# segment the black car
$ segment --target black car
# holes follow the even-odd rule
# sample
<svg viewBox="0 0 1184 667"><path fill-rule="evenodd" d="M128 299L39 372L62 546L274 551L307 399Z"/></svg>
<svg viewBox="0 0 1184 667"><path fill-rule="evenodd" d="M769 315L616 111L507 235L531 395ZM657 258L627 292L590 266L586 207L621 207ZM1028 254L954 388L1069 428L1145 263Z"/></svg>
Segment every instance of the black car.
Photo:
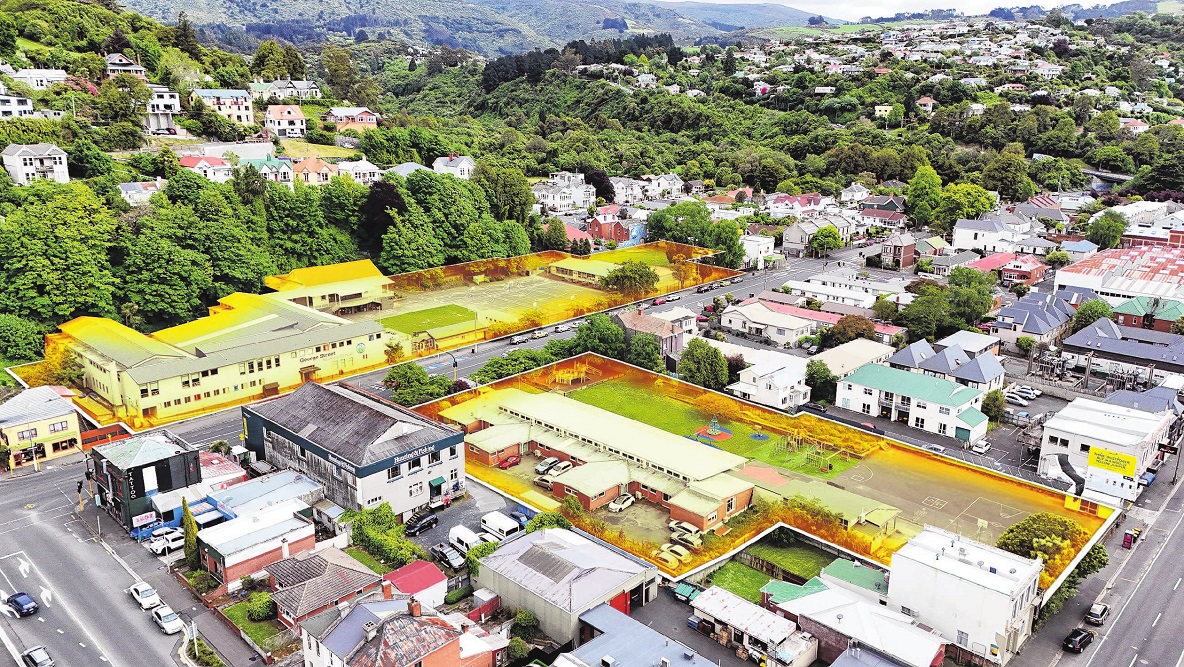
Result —
<svg viewBox="0 0 1184 667"><path fill-rule="evenodd" d="M508 516L516 521L524 528L529 521L529 518L523 512L513 511L509 512Z"/></svg>
<svg viewBox="0 0 1184 667"><path fill-rule="evenodd" d="M804 407L810 410L823 413L827 413L827 407L819 403L813 402L808 402Z"/></svg>
<svg viewBox="0 0 1184 667"><path fill-rule="evenodd" d="M1096 635L1094 631L1081 628L1074 628L1062 642L1062 646L1063 650L1071 652L1080 653L1084 651L1092 642Z"/></svg>
<svg viewBox="0 0 1184 667"><path fill-rule="evenodd" d="M435 514L428 512L414 515L406 522L405 535L410 536L415 536L438 525L438 518Z"/></svg>
<svg viewBox="0 0 1184 667"><path fill-rule="evenodd" d="M19 617L29 616L38 612L39 607L35 600L28 594L23 592L20 592L8 597L5 601L8 607L15 611Z"/></svg>

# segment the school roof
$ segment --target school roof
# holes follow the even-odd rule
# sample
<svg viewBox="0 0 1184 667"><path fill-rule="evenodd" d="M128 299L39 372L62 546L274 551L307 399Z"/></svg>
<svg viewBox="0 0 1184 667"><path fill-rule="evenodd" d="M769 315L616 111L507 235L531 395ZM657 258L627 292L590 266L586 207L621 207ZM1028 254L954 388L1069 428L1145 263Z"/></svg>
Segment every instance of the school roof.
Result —
<svg viewBox="0 0 1184 667"><path fill-rule="evenodd" d="M578 611L593 601L618 590L637 575L654 568L650 564L628 557L616 550L596 543L571 531L560 529L542 529L504 543L494 552L479 561L481 568L495 572L552 605L566 612Z"/></svg>
<svg viewBox="0 0 1184 667"><path fill-rule="evenodd" d="M167 431L159 431L135 436L125 440L95 447L93 450L117 468L124 471L154 463L191 450L189 445Z"/></svg>
<svg viewBox="0 0 1184 667"><path fill-rule="evenodd" d="M567 269L576 272L590 274L597 277L605 277L613 270L618 268L618 264L598 260L577 258L571 257L555 262L549 266L553 269L558 268Z"/></svg>
<svg viewBox="0 0 1184 667"><path fill-rule="evenodd" d="M890 392L941 405L956 407L970 403L981 394L979 390L927 375L870 363L860 368L843 381Z"/></svg>
<svg viewBox="0 0 1184 667"><path fill-rule="evenodd" d="M52 418L66 416L74 412L72 403L51 386L40 386L22 391L0 405L0 429Z"/></svg>
<svg viewBox="0 0 1184 667"><path fill-rule="evenodd" d="M362 279L384 279L385 275L368 259L323 266L317 266L295 269L285 274L264 277L264 285L278 291L330 284Z"/></svg>

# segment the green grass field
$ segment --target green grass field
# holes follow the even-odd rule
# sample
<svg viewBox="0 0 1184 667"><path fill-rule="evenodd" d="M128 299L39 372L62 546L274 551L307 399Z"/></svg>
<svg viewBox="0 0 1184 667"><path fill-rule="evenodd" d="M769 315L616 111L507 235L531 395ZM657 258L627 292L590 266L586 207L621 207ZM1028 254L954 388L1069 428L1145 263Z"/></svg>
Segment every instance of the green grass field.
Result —
<svg viewBox="0 0 1184 667"><path fill-rule="evenodd" d="M833 556L819 549L801 544L785 547L772 545L762 542L748 547L745 551L752 555L779 566L801 577L808 579L818 576L821 571L834 560Z"/></svg>
<svg viewBox="0 0 1184 667"><path fill-rule="evenodd" d="M568 394L571 398L653 426L677 435L688 436L709 423L711 415L705 415L690 405L667 397L656 391L648 391L627 382L607 381ZM855 464L854 460L842 460L838 455L828 458L829 470L823 471L819 461L809 461L804 453L786 453L778 451L778 440L775 436L764 440L751 439L753 430L743 423L720 419L720 425L733 433L732 438L714 443L719 449L822 479L832 479Z"/></svg>
<svg viewBox="0 0 1184 667"><path fill-rule="evenodd" d="M761 600L760 588L770 581L770 577L758 571L736 562L729 562L711 575L711 584L729 591L751 602L759 604Z"/></svg>
<svg viewBox="0 0 1184 667"><path fill-rule="evenodd" d="M366 566L377 574L384 575L392 571L392 568L378 561L367 552L360 548L356 547L347 547L345 552L359 562Z"/></svg>
<svg viewBox="0 0 1184 667"><path fill-rule="evenodd" d="M592 259L613 263L622 263L627 260L641 261L650 266L668 266L670 263L666 256L665 250L661 248L655 248L636 246L637 247L624 248L595 254Z"/></svg>
<svg viewBox="0 0 1184 667"><path fill-rule="evenodd" d="M294 158L305 158L309 157L326 158L348 158L359 151L352 149L336 146L313 144L303 140L293 139L285 139L280 142L284 149L284 155Z"/></svg>
<svg viewBox="0 0 1184 667"><path fill-rule="evenodd" d="M267 640L280 633L282 629L277 621L271 621L255 622L248 619L247 612L248 602L244 601L226 608L221 611L237 626L243 630L256 644L262 647Z"/></svg>
<svg viewBox="0 0 1184 667"><path fill-rule="evenodd" d="M378 322L388 329L409 334L451 325L476 320L476 313L460 305L450 304L432 308L404 313L382 319Z"/></svg>

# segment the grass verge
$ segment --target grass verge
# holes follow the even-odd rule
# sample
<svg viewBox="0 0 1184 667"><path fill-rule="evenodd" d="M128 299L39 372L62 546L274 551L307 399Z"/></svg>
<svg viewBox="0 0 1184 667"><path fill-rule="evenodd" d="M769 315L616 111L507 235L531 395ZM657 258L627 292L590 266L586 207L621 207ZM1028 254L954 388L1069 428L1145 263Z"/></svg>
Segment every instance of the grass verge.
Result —
<svg viewBox="0 0 1184 667"><path fill-rule="evenodd" d="M817 576L822 570L834 560L833 556L821 550L800 544L784 547L761 543L756 543L745 550L752 555L779 566L786 570L806 579L810 579Z"/></svg>

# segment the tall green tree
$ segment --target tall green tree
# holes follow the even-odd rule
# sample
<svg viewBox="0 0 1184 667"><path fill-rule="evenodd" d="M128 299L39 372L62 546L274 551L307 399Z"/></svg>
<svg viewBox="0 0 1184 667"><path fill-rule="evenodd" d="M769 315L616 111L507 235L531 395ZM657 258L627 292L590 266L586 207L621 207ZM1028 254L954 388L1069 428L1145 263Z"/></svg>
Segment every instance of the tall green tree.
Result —
<svg viewBox="0 0 1184 667"><path fill-rule="evenodd" d="M535 199L529 183L521 170L513 167L492 167L480 161L472 178L483 189L489 202L491 214L499 220L515 220L521 223L525 223Z"/></svg>
<svg viewBox="0 0 1184 667"><path fill-rule="evenodd" d="M568 239L564 223L558 218L550 218L546 226L542 239L542 248L545 250L565 250L568 246Z"/></svg>
<svg viewBox="0 0 1184 667"><path fill-rule="evenodd" d="M181 529L184 535L184 555L187 567L192 570L200 569L200 556L197 539L198 528L186 498L182 497L181 501L182 511Z"/></svg>
<svg viewBox="0 0 1184 667"><path fill-rule="evenodd" d="M1118 246L1127 227L1128 223L1126 219L1122 214L1109 210L1102 213L1089 224L1086 235L1087 240L1097 245L1102 249L1110 249Z"/></svg>
<svg viewBox="0 0 1184 667"><path fill-rule="evenodd" d="M817 359L813 359L807 362L805 382L811 389L811 400L815 402L824 402L833 403L836 396L838 378L833 373L824 361Z"/></svg>
<svg viewBox="0 0 1184 667"><path fill-rule="evenodd" d="M96 108L103 119L113 122L129 122L139 126L142 117L147 111L147 104L152 98L152 92L143 81L129 74L120 74L103 82L99 89L99 94L96 100Z"/></svg>
<svg viewBox="0 0 1184 667"><path fill-rule="evenodd" d="M817 230L810 239L809 246L814 257L823 257L828 256L830 251L843 247L843 241L841 236L837 229L832 225L827 225Z"/></svg>
<svg viewBox="0 0 1184 667"><path fill-rule="evenodd" d="M611 320L606 314L594 314L586 319L585 323L578 328L575 335L572 339L570 354L574 355L586 352L591 352L615 359L624 359L626 352L626 345L624 331Z"/></svg>
<svg viewBox="0 0 1184 667"><path fill-rule="evenodd" d="M716 391L721 391L728 385L728 363L721 351L699 338L691 340L682 353L677 368L680 379Z"/></svg>
<svg viewBox="0 0 1184 667"><path fill-rule="evenodd" d="M972 219L983 213L991 210L995 204L994 199L984 188L971 184L961 183L948 185L942 190L940 203L935 210L930 227L935 233L943 234L949 232L956 221L963 218Z"/></svg>
<svg viewBox="0 0 1184 667"><path fill-rule="evenodd" d="M129 248L127 257L120 270L121 286L120 300L135 304L138 314L152 325L172 325L186 322L201 314L203 304L201 298L212 285L212 270L208 257L198 252L183 248L153 231L139 234Z"/></svg>
<svg viewBox="0 0 1184 667"><path fill-rule="evenodd" d="M1028 166L1023 157L1010 153L1001 153L986 166L982 172L981 183L984 189L997 191L1004 200L1014 202L1024 202L1035 194L1036 188L1028 174Z"/></svg>
<svg viewBox="0 0 1184 667"><path fill-rule="evenodd" d="M659 280L657 273L646 263L636 260L627 260L610 271L605 277L600 280L600 288L607 291L619 292L624 295L630 300L636 300L654 291Z"/></svg>
<svg viewBox="0 0 1184 667"><path fill-rule="evenodd" d="M626 361L636 366L659 373L665 371L665 365L660 342L657 337L651 334L638 333L629 339Z"/></svg>
<svg viewBox="0 0 1184 667"><path fill-rule="evenodd" d="M1081 304L1076 311L1073 316L1070 324L1071 332L1075 333L1092 324L1099 319L1109 319L1112 314L1112 310L1109 304L1105 301L1101 299L1091 299Z"/></svg>
<svg viewBox="0 0 1184 667"><path fill-rule="evenodd" d="M0 359L11 361L32 361L41 357L44 344L45 329L35 321L10 314L0 313Z"/></svg>
<svg viewBox="0 0 1184 667"><path fill-rule="evenodd" d="M326 43L321 52L321 65L323 69L326 82L337 99L349 99L352 92L359 80L358 70L351 60L350 52L346 48Z"/></svg>
<svg viewBox="0 0 1184 667"><path fill-rule="evenodd" d="M422 213L417 210L408 212L405 218L392 211L391 215L393 222L382 239L382 252L379 262L385 272L401 273L443 266L445 259L445 251L443 245L432 230L430 224Z"/></svg>
<svg viewBox="0 0 1184 667"><path fill-rule="evenodd" d="M918 167L909 183L906 207L912 223L918 226L928 225L932 220L933 212L939 207L941 192L941 180L935 169L927 165Z"/></svg>

